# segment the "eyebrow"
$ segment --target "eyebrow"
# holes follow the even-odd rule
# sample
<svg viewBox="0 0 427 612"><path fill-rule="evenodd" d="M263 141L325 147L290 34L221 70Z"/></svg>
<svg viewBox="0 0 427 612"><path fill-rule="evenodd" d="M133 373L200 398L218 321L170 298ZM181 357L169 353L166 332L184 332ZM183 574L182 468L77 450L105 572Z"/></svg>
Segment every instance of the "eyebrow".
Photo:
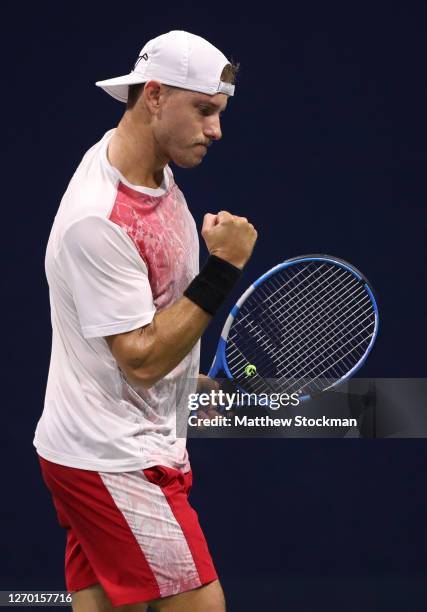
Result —
<svg viewBox="0 0 427 612"><path fill-rule="evenodd" d="M198 104L204 105L209 107L212 109L216 110L220 110L220 112L224 112L225 111L227 106L226 106L223 108L211 102L202 100L198 100L197 103Z"/></svg>

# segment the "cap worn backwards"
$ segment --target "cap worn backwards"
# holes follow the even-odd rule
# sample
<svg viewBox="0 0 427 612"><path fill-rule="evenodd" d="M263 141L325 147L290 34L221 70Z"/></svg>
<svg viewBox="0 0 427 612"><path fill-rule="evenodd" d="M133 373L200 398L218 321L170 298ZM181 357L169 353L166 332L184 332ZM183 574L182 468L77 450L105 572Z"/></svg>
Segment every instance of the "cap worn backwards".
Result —
<svg viewBox="0 0 427 612"><path fill-rule="evenodd" d="M229 96L234 96L235 85L221 81L221 74L224 67L231 62L214 46L202 37L183 31L172 31L148 41L141 51L132 71L126 75L96 82L96 84L116 99L123 102L127 102L129 85L143 83L149 80L157 80L164 84L212 95L223 93Z"/></svg>

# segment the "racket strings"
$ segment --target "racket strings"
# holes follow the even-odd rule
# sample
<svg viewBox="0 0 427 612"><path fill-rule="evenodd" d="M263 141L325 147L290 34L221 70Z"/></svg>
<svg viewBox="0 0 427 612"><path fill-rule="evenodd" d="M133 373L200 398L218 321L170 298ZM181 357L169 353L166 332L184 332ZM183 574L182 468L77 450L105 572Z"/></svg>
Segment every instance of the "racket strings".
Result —
<svg viewBox="0 0 427 612"><path fill-rule="evenodd" d="M294 302L303 295L307 299L309 295L316 295L319 289L318 284L320 280L331 274L330 270L326 269L321 274L317 273L321 270L313 270L307 277L299 278L297 283L295 283L295 278L292 278L285 284L277 286L283 279L279 277L277 278L271 277L269 284L267 280L266 287L260 286L260 290L266 297L264 304L268 301L270 296L267 297L266 292L271 290L271 286L276 288L273 294L276 298L282 298L286 295L286 301L290 303ZM275 315L282 309L282 303L276 299L272 306L271 312ZM333 270L332 276L339 273L339 270ZM278 295L279 290L283 293ZM326 266L322 266L324 269Z"/></svg>
<svg viewBox="0 0 427 612"><path fill-rule="evenodd" d="M324 295L320 292L315 298L307 302L306 308L301 308L292 312L292 302L287 309L287 316L283 315L277 318L277 323L283 326L282 339L289 341L295 341L297 336L301 336L307 333L307 330L311 328L314 322L323 322L322 331L328 320L332 318L334 313L330 310L324 312L331 302L336 300L336 296L329 290L328 292L329 287L325 286L322 290ZM344 301L344 297L351 288L340 296L340 301ZM325 300L325 296L330 298Z"/></svg>
<svg viewBox="0 0 427 612"><path fill-rule="evenodd" d="M245 388L251 389L253 386L256 391L272 389L273 391L275 387L274 381L260 377L259 373L257 373L250 378L247 378L244 369L248 364L255 360L249 353L245 356L236 345L230 337L229 341L230 345L230 351L233 356L232 359L234 361L238 360L237 364L230 363L228 364L229 368L232 373L235 380L241 380L245 379ZM271 377L271 373L267 375Z"/></svg>
<svg viewBox="0 0 427 612"><path fill-rule="evenodd" d="M297 286L298 293L294 295L288 293L286 301L286 309L285 311L282 304L277 308L275 313L279 323L283 323L285 313L289 314L287 318L294 317L293 323L298 323L298 314L300 313L304 316L308 315L311 306L313 310L318 308L321 302L325 297L331 300L335 296L331 295L331 288L337 289L339 287L331 285L336 279L340 280L342 285L342 277L332 278L339 272L337 271L325 279L325 273L317 279L319 281L323 276L322 284L315 287L311 287L311 292L304 287ZM305 300L301 303L302 296ZM259 289L262 291L262 287Z"/></svg>
<svg viewBox="0 0 427 612"><path fill-rule="evenodd" d="M291 266L272 276L254 291L243 304L230 330L226 352L227 363L234 378L245 378L245 385L256 389L277 387L282 388L285 381L292 382L290 388L306 392L308 387L321 390L333 380L341 378L349 372L363 356L374 333L375 317L371 300L364 286L347 269L323 262L310 262L310 264ZM245 377L244 369L251 362L257 367L257 373L250 379ZM274 384L267 384L264 378L275 379ZM322 375L326 380L319 380Z"/></svg>
<svg viewBox="0 0 427 612"><path fill-rule="evenodd" d="M278 322L281 322L280 317L279 319L270 312L270 308L265 309L268 299L274 294L277 300L281 300L283 305L284 299L284 295L278 294L278 291L283 290L285 286L289 286L289 282L280 287L279 287L270 295L267 295L265 291L260 287L259 291L266 299L261 302L244 304L246 312L239 320L239 325L247 323L247 325L253 325L255 319L259 317L264 319L262 325L262 329L258 324L256 335L262 333L269 336L270 341L277 346L283 346L283 337L278 336L276 328ZM268 318L271 322L273 326L268 326L264 318ZM292 304L290 297L294 294L290 290L287 297ZM298 287L293 287L292 289L298 289ZM296 319L293 323L297 323ZM250 330L252 333L253 329Z"/></svg>
<svg viewBox="0 0 427 612"><path fill-rule="evenodd" d="M264 309L273 307L275 303L268 304L268 302L274 298L276 301L283 300L286 290L288 289L290 284L296 277L304 272L304 270L302 270L297 273L292 274L288 280L282 279L282 284L269 294L263 291L261 286L259 289L266 299L262 301L249 299L248 303L245 302L242 308L242 312L239 318L239 324L244 324L246 318L249 317L251 322L260 315L262 317L270 314ZM245 310L247 314L244 314ZM310 274L307 279L311 276ZM270 282L268 286L270 287Z"/></svg>
<svg viewBox="0 0 427 612"><path fill-rule="evenodd" d="M350 315L354 316L360 312L360 316L364 316L370 309L364 307L369 305L366 301L355 309L351 310L352 306L349 306L345 311L329 319L322 330L322 318L316 319L317 326L313 331L313 326L307 326L307 337L299 337L299 342L293 343L291 358L281 364L292 370L292 365L299 362L301 358L306 356L307 353L314 354L322 349L324 342L336 343L341 341L348 335L356 331L356 329L365 319L351 321L351 328L348 322L347 316ZM297 349L302 348L300 352Z"/></svg>
<svg viewBox="0 0 427 612"><path fill-rule="evenodd" d="M332 385L337 379L337 377L332 377L330 375L323 377L321 388L325 389ZM329 370L326 368L315 377L317 378L312 378L313 374L312 372L308 372L305 376L307 378L308 384L312 384L313 382L317 380L324 374ZM290 388L292 392L292 389L298 390L297 389L299 386L301 392L301 381L304 381L304 377L298 380L294 380ZM365 339L363 339L355 346L357 347L365 343ZM349 355L354 349L354 347L348 351ZM325 385L325 380L326 382L328 386Z"/></svg>
<svg viewBox="0 0 427 612"><path fill-rule="evenodd" d="M232 347L232 351L236 354L236 353L242 358L242 362L246 362L246 358L245 357L238 347L233 341L234 340L230 339L230 346ZM262 379L258 378L258 376L251 378L251 383L256 386L257 382L261 384ZM238 380L237 376L235 380ZM230 368L230 363L229 366Z"/></svg>
<svg viewBox="0 0 427 612"><path fill-rule="evenodd" d="M335 368L339 374L340 366L340 362L343 362L348 355L356 350L359 345L365 343L365 338L356 344L353 343L360 334L365 334L365 330L363 329L355 333L354 328L344 336L352 335L346 342L339 344L335 350L319 361L319 359L312 359L302 364L307 368L312 368L307 370L306 377L314 376L319 377L328 372L328 370ZM286 376L291 378L295 375L293 371L287 372ZM338 353L338 361L330 360ZM328 364L326 368L324 368L324 364ZM343 349L347 352L342 353ZM311 367L314 363L315 367ZM343 371L341 368L341 375ZM330 378L330 371L328 375ZM353 345L349 347L352 343ZM296 372L296 367L294 371ZM349 365L347 367L348 370Z"/></svg>
<svg viewBox="0 0 427 612"><path fill-rule="evenodd" d="M311 348L315 347L314 342L315 338L306 336L305 339L302 335L303 332L307 334L307 331L312 329L315 318L308 319L306 315L305 319L301 316L295 318L294 333L290 335L286 335L289 328L285 328L281 334L281 344L283 349L274 355L277 360L282 360L285 353L291 350L293 355L297 356L295 349L295 345L299 346L302 341ZM325 322L327 320L320 314L317 319L318 324L318 334L322 332L325 333L328 327ZM265 312L266 317L272 321L273 325L281 322L280 316L275 319L270 316L268 311ZM270 336L274 334L278 337L277 330L268 325L266 320L264 320L264 327L268 327L270 331ZM297 324L301 319L304 324L298 329ZM294 342L290 350L288 343L292 341ZM289 300L289 306L292 306L293 300ZM317 313L318 310L312 309L312 313ZM240 333L236 325L236 327L236 334ZM334 298L332 297L325 303L328 303ZM357 288L361 287L357 283ZM290 320L288 316L286 320ZM313 299L313 304L316 302Z"/></svg>
<svg viewBox="0 0 427 612"><path fill-rule="evenodd" d="M302 285L307 285L309 280L317 273L318 274L321 269L326 268L326 270L317 278L321 278L323 275L328 273L328 270L324 264L318 269L314 268L309 274L303 275L304 271L303 269L298 272L291 270L291 273L286 274L283 272L279 274L277 280L274 276L265 282L270 291L271 286L276 288L268 296L264 291L265 299L263 303L265 306L270 301L271 303L272 311L277 302L281 298L280 291L282 295L286 293L289 298L295 290L299 290ZM298 277L297 284L295 282ZM259 288L262 289L262 284ZM281 284L278 285L279 281Z"/></svg>
<svg viewBox="0 0 427 612"><path fill-rule="evenodd" d="M343 368L340 364L340 361L344 361L347 355L351 353L356 347L352 346L350 350L343 354L342 353L342 347L340 347L334 352L338 353L338 361L330 361L334 354L332 354L319 362L313 359L309 360L305 364L307 368L313 363L317 364L313 368L306 373L305 376L311 376L310 380L317 388L321 388L322 385L320 385L316 382L316 378L326 374L332 367L335 368L335 375L334 380L336 380L338 373L338 378L340 378L350 369L352 364L347 364L347 368ZM286 371L282 368L277 371L276 376L279 376L275 386L283 387L283 383L288 383L292 388L300 386L301 377L299 377L298 370L296 366L293 371ZM239 355L240 359L237 365L247 363L247 362L243 354L239 350ZM318 371L325 363L328 366ZM329 379L332 372L328 372ZM301 367L301 363L300 362L297 367ZM296 378L296 383L292 381ZM364 341L362 339L361 345Z"/></svg>
<svg viewBox="0 0 427 612"><path fill-rule="evenodd" d="M276 375L282 376L293 377L301 366L301 358L305 356L309 353L311 358L306 359L305 365L309 366L315 363L317 355L307 349L301 353L296 352L292 361L284 362L279 361L283 358L282 352L274 354L272 357L282 365L277 370ZM349 337L345 343L340 342L344 347L351 343L353 338L360 334L364 330L357 330L357 326L367 318L367 317L361 321L357 322L351 328L339 330L341 333L336 333L331 336L332 330L325 339L334 342L338 340L342 341L345 338ZM330 358L336 354L340 359L344 359L348 352L342 353L343 347L339 347L325 359L318 362L318 367L322 367L324 363L337 367L339 375L344 373L337 362L331 363ZM318 352L321 350L323 342L319 341L311 346L312 350ZM236 364L236 359L233 359L233 364L235 367L246 361L241 351L239 351L240 355L240 362ZM310 370L310 374L319 374L324 372L316 373L316 367ZM350 363L346 363L348 368Z"/></svg>
<svg viewBox="0 0 427 612"><path fill-rule="evenodd" d="M258 373L256 373L250 378L245 380L245 387L247 391L257 393L275 391L275 385L270 383L271 381L260 377ZM246 358L230 337L229 341L231 352L235 355L233 359L240 358L239 362L247 364ZM238 382L243 379L243 371L239 368L241 374L236 374L234 377L237 383ZM229 363L229 369L236 370Z"/></svg>

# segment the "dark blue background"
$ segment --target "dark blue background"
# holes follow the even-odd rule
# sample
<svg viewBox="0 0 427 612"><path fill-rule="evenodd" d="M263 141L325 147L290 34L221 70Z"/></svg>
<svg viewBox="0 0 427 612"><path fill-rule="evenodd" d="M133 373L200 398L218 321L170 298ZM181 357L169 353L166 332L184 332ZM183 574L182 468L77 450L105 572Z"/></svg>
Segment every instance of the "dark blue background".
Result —
<svg viewBox="0 0 427 612"><path fill-rule="evenodd" d="M213 146L201 166L192 170L173 169L199 226L205 212L225 209L249 217L260 231L256 254L246 270L247 282L286 257L324 251L348 259L365 273L377 291L381 313L380 337L362 375L421 377L426 375L425 290L426 162L426 11L424 3L320 3L313 0L283 6L272 3L160 2L10 4L5 13L2 63L3 144L6 156L3 190L4 291L2 473L3 477L1 589L63 589L63 535L40 475L31 437L42 409L50 352L50 318L47 286L44 275L44 251L52 222L66 185L85 151L118 122L124 107L93 85L94 81L128 72L145 41L171 29L186 29L205 37L242 65L235 98L230 100L223 122L223 140ZM195 479L193 497L226 590L231 612L258 610L425 610L426 595L426 489L427 446L424 440L269 440L189 441ZM220 315L203 338L203 370L208 370L223 321Z"/></svg>

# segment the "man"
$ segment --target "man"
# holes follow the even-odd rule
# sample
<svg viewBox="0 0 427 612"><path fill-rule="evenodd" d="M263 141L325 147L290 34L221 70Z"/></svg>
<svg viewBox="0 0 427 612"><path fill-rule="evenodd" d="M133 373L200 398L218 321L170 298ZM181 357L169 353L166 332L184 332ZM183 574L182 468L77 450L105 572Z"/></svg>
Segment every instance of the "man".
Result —
<svg viewBox="0 0 427 612"><path fill-rule="evenodd" d="M44 409L34 439L45 481L52 494L60 523L67 531L65 566L67 589L73 593L73 609L77 612L95 612L117 609L145 612L147 606L156 611L224 612L225 606L222 591L196 514L187 501L192 479L184 438L177 435L177 419L188 414L187 394L195 391L199 365L199 339L246 264L256 240L256 230L247 220L223 211L205 215L202 234L211 256L198 274L198 237L193 218L167 164L171 161L186 169L200 164L212 142L221 139L220 116L234 92L235 69L220 51L202 38L182 31L172 31L146 43L131 74L96 83L117 99L127 102L127 108L117 128L107 132L84 156L63 197L51 231L46 256L52 318L52 353Z"/></svg>

